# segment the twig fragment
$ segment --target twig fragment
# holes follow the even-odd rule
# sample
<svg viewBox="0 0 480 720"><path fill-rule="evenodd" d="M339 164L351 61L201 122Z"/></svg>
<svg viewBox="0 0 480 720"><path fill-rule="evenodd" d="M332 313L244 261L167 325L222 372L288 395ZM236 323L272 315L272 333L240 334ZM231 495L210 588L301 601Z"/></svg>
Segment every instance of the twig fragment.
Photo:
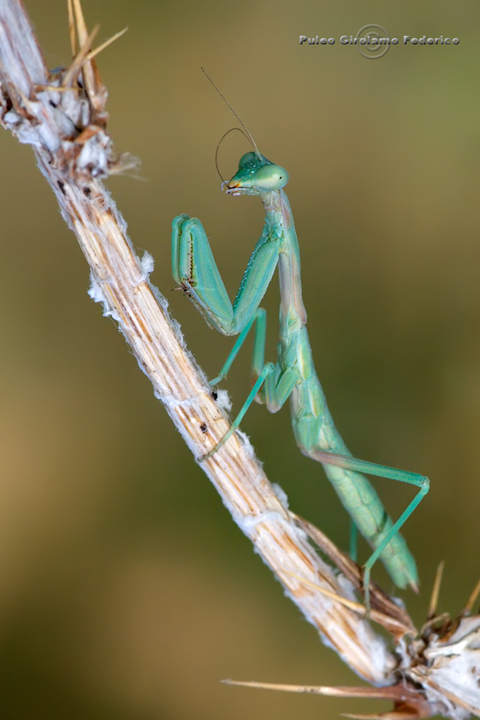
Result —
<svg viewBox="0 0 480 720"><path fill-rule="evenodd" d="M388 631L401 637L408 635L414 636L419 632L410 625L403 624L390 616L373 609L367 612L367 608L363 605L348 599L338 594L321 587L292 573L285 571L288 574L305 584L316 589L317 591L357 613L360 617L369 619L385 627Z"/></svg>

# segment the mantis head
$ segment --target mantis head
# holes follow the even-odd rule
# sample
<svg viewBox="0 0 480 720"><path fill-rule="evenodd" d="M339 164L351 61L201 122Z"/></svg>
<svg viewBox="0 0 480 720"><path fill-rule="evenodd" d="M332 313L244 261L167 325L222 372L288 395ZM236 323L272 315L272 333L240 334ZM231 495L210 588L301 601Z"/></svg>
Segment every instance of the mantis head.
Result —
<svg viewBox="0 0 480 720"><path fill-rule="evenodd" d="M238 170L231 180L227 183L227 193L234 195L244 194L253 195L260 195L264 193L278 190L284 187L287 183L289 178L288 173L284 168L274 164L258 152L253 151L244 154L240 160Z"/></svg>
<svg viewBox="0 0 480 720"><path fill-rule="evenodd" d="M215 162L218 173L222 179L222 186L227 185L227 194L238 195L242 194L255 195L261 195L269 192L281 190L287 183L289 178L288 173L283 167L274 164L258 152L258 148L253 137L243 121L206 71L202 68L203 72L224 101L239 121L243 128L232 128L223 135L218 144L215 155ZM254 150L243 155L239 162L238 171L229 182L224 182L218 166L218 153L221 143L228 134L235 130L239 130L252 144Z"/></svg>

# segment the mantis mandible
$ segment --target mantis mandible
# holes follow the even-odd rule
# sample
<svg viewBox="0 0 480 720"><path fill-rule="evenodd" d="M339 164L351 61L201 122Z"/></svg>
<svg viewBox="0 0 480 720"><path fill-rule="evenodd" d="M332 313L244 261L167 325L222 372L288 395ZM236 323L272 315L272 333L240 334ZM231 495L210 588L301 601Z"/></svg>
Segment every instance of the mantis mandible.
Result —
<svg viewBox="0 0 480 720"><path fill-rule="evenodd" d="M423 475L353 458L335 426L327 405L323 390L315 371L306 325L307 317L302 298L299 247L289 201L283 189L289 178L285 169L273 163L260 153L246 126L224 98L245 129L255 150L242 155L236 174L225 184L229 195L250 195L259 197L265 210L265 223L262 234L250 258L233 306L214 259L206 234L200 221L183 214L174 219L172 233L172 264L173 276L204 317L208 324L225 335L240 335L219 374L210 384L214 386L224 379L250 330L255 325L252 373L255 380L252 390L228 433L203 459L212 456L237 428L253 400L265 403L270 412L278 412L289 398L295 439L302 453L320 462L355 525L374 550L364 566L364 592L368 609L370 573L375 561L380 557L396 586L418 588L418 575L414 558L399 530L429 490L429 479ZM388 516L375 490L363 473L408 483L420 489L395 524ZM259 305L278 266L280 288L280 333L276 363L265 362L266 312Z"/></svg>

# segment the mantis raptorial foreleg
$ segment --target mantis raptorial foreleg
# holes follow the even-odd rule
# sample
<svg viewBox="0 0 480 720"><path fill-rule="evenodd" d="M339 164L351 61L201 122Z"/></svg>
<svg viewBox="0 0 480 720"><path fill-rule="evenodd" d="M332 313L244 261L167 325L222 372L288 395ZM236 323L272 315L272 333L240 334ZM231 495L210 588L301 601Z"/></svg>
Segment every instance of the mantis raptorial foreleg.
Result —
<svg viewBox="0 0 480 720"><path fill-rule="evenodd" d="M172 229L172 273L175 279L194 303L205 318L208 324L226 335L237 335L252 319L267 289L277 265L280 242L275 238L262 236L251 257L243 278L237 297L232 305L214 259L206 234L200 221L185 215L181 215L174 219Z"/></svg>

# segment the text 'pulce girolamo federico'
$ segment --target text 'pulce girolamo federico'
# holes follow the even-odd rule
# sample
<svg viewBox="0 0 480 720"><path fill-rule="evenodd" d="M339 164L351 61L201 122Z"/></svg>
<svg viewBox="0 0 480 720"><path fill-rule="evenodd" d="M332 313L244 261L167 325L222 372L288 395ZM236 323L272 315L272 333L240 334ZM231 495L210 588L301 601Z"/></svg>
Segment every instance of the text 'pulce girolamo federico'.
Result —
<svg viewBox="0 0 480 720"><path fill-rule="evenodd" d="M339 35L338 37L317 35L299 35L299 46L332 46L337 43L342 46L354 46L363 57L374 59L384 56L392 46L424 47L451 47L460 45L460 40L457 36L440 34L434 36L422 35L416 36L407 34L397 37L391 37L383 26L371 23L363 26L355 35Z"/></svg>
<svg viewBox="0 0 480 720"><path fill-rule="evenodd" d="M455 37L451 38L442 35L438 37L428 37L425 35L418 38L404 34L403 39L384 37L369 36L361 37L349 35L343 35L338 38L339 45L368 45L373 46L396 45L459 45L460 39ZM304 35L299 35L299 41L300 45L334 45L336 41L335 37L322 37L318 35L311 37Z"/></svg>

